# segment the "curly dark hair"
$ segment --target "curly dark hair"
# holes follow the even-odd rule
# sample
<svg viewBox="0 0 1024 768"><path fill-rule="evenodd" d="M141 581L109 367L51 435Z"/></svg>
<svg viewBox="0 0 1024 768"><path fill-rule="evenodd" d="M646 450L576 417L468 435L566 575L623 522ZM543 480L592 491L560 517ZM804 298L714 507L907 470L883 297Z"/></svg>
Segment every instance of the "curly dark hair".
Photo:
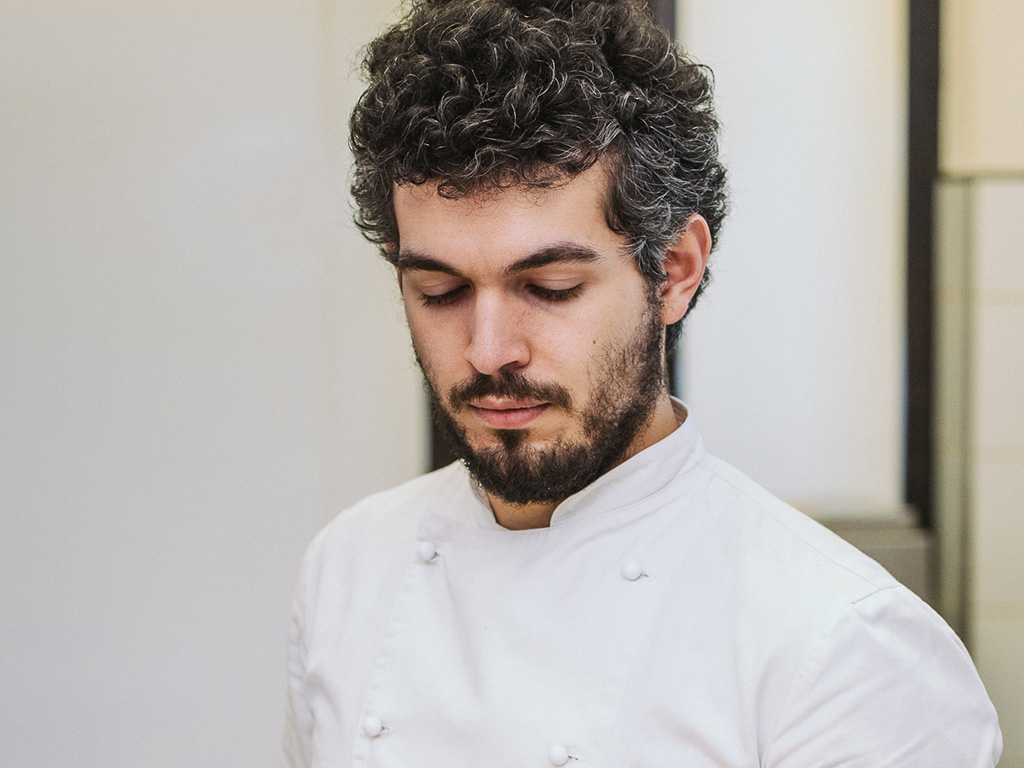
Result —
<svg viewBox="0 0 1024 768"><path fill-rule="evenodd" d="M521 185L547 187L576 176L603 159L610 170L607 219L611 229L624 236L643 276L656 284L666 279L662 264L665 249L679 236L692 213L706 218L714 242L728 207L724 168L718 158L718 123L713 110L711 72L679 51L639 0L415 0L405 17L369 45L363 65L368 85L350 119L350 144L354 157L352 191L357 207L355 223L392 260L399 239L393 204L393 185L437 182L439 194L455 199L489 189ZM680 332L681 322L669 327L665 344L671 350ZM710 279L706 272L691 307Z"/></svg>

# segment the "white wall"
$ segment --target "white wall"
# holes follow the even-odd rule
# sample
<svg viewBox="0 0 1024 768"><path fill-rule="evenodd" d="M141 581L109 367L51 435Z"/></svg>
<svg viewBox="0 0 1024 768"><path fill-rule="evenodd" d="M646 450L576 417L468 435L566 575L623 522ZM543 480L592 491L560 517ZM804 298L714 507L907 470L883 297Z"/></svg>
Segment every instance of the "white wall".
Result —
<svg viewBox="0 0 1024 768"><path fill-rule="evenodd" d="M0 10L0 486L0 763L11 768L81 766L250 768L276 765L284 688L284 641L290 596L302 551L314 531L348 502L419 472L425 459L420 389L388 272L347 223L343 117L356 92L350 60L353 47L370 38L391 4L374 0L346 8L304 0L228 0L135 2L7 0Z"/></svg>
<svg viewBox="0 0 1024 768"><path fill-rule="evenodd" d="M904 286L906 2L847 0L824 3L813 0L680 0L679 36L686 48L715 71L718 108L724 127L721 149L731 174L734 208L711 264L714 280L686 326L682 359L684 397L692 407L710 450L741 468L772 491L817 517L897 518L902 505L904 346Z"/></svg>

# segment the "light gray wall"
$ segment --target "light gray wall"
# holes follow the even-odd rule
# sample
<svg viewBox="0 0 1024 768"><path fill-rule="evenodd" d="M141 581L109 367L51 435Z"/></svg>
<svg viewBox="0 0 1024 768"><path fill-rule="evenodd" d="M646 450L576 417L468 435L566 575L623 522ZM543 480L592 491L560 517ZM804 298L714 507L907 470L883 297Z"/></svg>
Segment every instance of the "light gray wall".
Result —
<svg viewBox="0 0 1024 768"><path fill-rule="evenodd" d="M356 92L350 60L354 46L370 38L391 4L373 1L336 7L303 0L111 2L17 0L0 8L0 520L0 765L12 768L80 766L251 768L276 765L284 690L284 642L291 591L304 547L317 528L354 499L417 473L425 462L421 396L389 273L347 223L343 117Z"/></svg>
<svg viewBox="0 0 1024 768"><path fill-rule="evenodd" d="M730 0L680 0L679 36L686 48L715 71L717 101L723 125L722 152L731 174L734 207L711 263L715 280L690 319L684 337L683 390L710 449L741 468L772 491L819 518L853 515L861 519L899 519L902 508L904 346L904 289L906 1Z"/></svg>

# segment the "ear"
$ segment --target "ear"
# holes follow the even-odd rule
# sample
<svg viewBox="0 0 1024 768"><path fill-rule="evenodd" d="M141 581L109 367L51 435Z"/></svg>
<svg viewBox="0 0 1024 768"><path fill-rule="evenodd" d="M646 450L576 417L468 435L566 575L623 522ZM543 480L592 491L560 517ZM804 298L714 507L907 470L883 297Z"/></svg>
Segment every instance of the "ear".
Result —
<svg viewBox="0 0 1024 768"><path fill-rule="evenodd" d="M684 316L688 308L689 303L699 286L705 270L712 245L712 239L706 220L698 214L694 214L688 219L683 231L677 240L667 248L663 261L663 267L667 275L661 294L661 322L667 326L673 324Z"/></svg>

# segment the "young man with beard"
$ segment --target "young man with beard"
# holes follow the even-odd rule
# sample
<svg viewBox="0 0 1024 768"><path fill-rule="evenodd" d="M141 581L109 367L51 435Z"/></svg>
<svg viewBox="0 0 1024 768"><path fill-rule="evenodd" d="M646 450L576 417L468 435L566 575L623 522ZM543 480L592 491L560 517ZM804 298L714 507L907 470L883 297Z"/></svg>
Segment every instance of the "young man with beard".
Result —
<svg viewBox="0 0 1024 768"><path fill-rule="evenodd" d="M370 45L365 65L369 84L350 120L358 223L396 269L415 350L437 412L463 461L366 500L343 513L315 539L304 562L290 644L290 691L284 748L290 765L440 767L557 765L820 768L824 766L994 766L1002 746L995 714L963 646L937 615L869 559L704 451L692 417L668 394L665 353L707 281L707 260L726 207L708 73L679 53L630 0L420 0L405 18Z"/></svg>

